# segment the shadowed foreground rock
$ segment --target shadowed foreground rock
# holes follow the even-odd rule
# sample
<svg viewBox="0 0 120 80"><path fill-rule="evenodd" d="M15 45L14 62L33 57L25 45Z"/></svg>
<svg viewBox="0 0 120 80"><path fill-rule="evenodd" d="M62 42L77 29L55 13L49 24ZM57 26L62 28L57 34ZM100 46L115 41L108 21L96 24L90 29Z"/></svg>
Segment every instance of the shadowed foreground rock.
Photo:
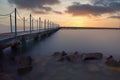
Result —
<svg viewBox="0 0 120 80"><path fill-rule="evenodd" d="M17 69L18 74L21 75L25 74L31 71L32 69L32 65L27 65L25 66L19 66Z"/></svg>
<svg viewBox="0 0 120 80"><path fill-rule="evenodd" d="M66 61L64 60L71 62L77 61L80 60L80 54L77 52L76 52L72 54L67 55L69 54L64 51L60 52L56 52L52 55L56 57L57 56L59 58L58 61Z"/></svg>
<svg viewBox="0 0 120 80"><path fill-rule="evenodd" d="M120 67L120 62L119 62L112 57L114 56L109 56L106 60L105 64L112 67Z"/></svg>
<svg viewBox="0 0 120 80"><path fill-rule="evenodd" d="M84 60L98 60L103 58L103 54L101 53L85 53L87 54L82 54L82 56L81 54L82 60L86 61Z"/></svg>
<svg viewBox="0 0 120 80"><path fill-rule="evenodd" d="M1 73L0 74L0 80L14 80L16 79L12 76L7 74Z"/></svg>
<svg viewBox="0 0 120 80"><path fill-rule="evenodd" d="M52 55L55 56L66 56L68 54L64 51L60 52L56 52Z"/></svg>
<svg viewBox="0 0 120 80"><path fill-rule="evenodd" d="M88 60L98 60L103 58L103 54L101 53L90 53L80 54L77 52L72 53L74 54L69 54L64 51L62 52L56 52L52 55L55 56L59 57L59 60L57 61L62 61L66 60L70 62L78 61L83 60L83 61Z"/></svg>
<svg viewBox="0 0 120 80"><path fill-rule="evenodd" d="M20 74L21 75L27 73L32 70L32 58L29 56L19 56L15 57L15 60L18 65L17 71L19 75Z"/></svg>

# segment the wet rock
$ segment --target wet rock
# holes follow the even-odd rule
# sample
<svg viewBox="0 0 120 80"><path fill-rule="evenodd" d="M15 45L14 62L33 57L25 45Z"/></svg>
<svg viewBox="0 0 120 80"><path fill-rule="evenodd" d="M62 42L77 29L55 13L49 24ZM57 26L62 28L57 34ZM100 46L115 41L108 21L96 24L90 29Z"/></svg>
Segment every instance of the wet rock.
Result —
<svg viewBox="0 0 120 80"><path fill-rule="evenodd" d="M80 60L80 56L78 52L76 52L72 54L68 55L65 51L60 52L62 53L57 52L53 54L56 55L60 55L58 61L65 61L65 60L70 62L74 62L75 61Z"/></svg>
<svg viewBox="0 0 120 80"><path fill-rule="evenodd" d="M61 56L66 56L68 54L64 51L62 51Z"/></svg>
<svg viewBox="0 0 120 80"><path fill-rule="evenodd" d="M0 48L0 59L1 61L4 57L3 49L2 51Z"/></svg>
<svg viewBox="0 0 120 80"><path fill-rule="evenodd" d="M112 55L111 55L107 58L105 59L107 60L114 60L114 59Z"/></svg>
<svg viewBox="0 0 120 80"><path fill-rule="evenodd" d="M0 49L0 72L3 72L3 67L4 55L3 50Z"/></svg>
<svg viewBox="0 0 120 80"><path fill-rule="evenodd" d="M56 52L51 56L66 56L68 54L64 51L60 52Z"/></svg>
<svg viewBox="0 0 120 80"><path fill-rule="evenodd" d="M112 57L114 56L109 56L106 60L105 64L109 66L116 67L120 67L120 62L119 62Z"/></svg>
<svg viewBox="0 0 120 80"><path fill-rule="evenodd" d="M24 66L19 66L17 69L18 74L22 75L27 73L31 71L32 69L32 65L26 65Z"/></svg>
<svg viewBox="0 0 120 80"><path fill-rule="evenodd" d="M74 62L76 59L77 58L73 55L68 55L67 57L66 55L66 60L70 62Z"/></svg>
<svg viewBox="0 0 120 80"><path fill-rule="evenodd" d="M21 65L31 65L33 60L32 59L30 56L16 56L15 59L16 63L20 64Z"/></svg>
<svg viewBox="0 0 120 80"><path fill-rule="evenodd" d="M14 80L16 79L12 76L7 74L1 73L0 74L0 80Z"/></svg>
<svg viewBox="0 0 120 80"><path fill-rule="evenodd" d="M62 58L58 59L58 61L64 61L66 59L64 57L60 57Z"/></svg>
<svg viewBox="0 0 120 80"><path fill-rule="evenodd" d="M3 64L4 63L0 62L0 73L4 71L3 68Z"/></svg>
<svg viewBox="0 0 120 80"><path fill-rule="evenodd" d="M32 58L29 56L18 56L16 57L15 58L16 63L17 61L18 66L17 70L18 74L22 75L27 73L31 71L32 69Z"/></svg>
<svg viewBox="0 0 120 80"><path fill-rule="evenodd" d="M75 53L74 51L74 55L78 55L80 54L76 51Z"/></svg>
<svg viewBox="0 0 120 80"><path fill-rule="evenodd" d="M85 54L82 54L81 56L82 60L98 60L103 58L103 54L101 53L89 53Z"/></svg>
<svg viewBox="0 0 120 80"><path fill-rule="evenodd" d="M56 52L51 56L60 56L62 54L60 52Z"/></svg>

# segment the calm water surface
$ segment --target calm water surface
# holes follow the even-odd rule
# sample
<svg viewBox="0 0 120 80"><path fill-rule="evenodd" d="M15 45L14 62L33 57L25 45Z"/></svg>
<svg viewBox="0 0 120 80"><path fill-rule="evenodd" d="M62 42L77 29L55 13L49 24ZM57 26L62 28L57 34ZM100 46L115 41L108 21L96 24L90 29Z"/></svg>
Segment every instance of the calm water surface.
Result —
<svg viewBox="0 0 120 80"><path fill-rule="evenodd" d="M115 72L111 70L106 66L104 65L103 61L99 61L83 62L77 62L73 63L67 62L58 62L54 59L52 57L48 57L54 53L54 52L59 51L63 51L63 50L69 53L71 53L77 51L80 53L95 52L101 52L105 55L104 56L112 55L117 58L115 59L120 59L120 31L118 30L104 30L80 29L76 30L78 29L73 30L71 29L65 30L67 29L62 29L60 30L49 37L38 42L34 42L32 41L28 42L27 47L28 45L28 50L24 53L22 54L31 55L34 59L34 67L32 71L26 75L21 78L23 80L120 80L120 73ZM49 56L46 58L44 58L44 56Z"/></svg>
<svg viewBox="0 0 120 80"><path fill-rule="evenodd" d="M63 50L67 52L73 52L77 51L81 53L94 52L101 52L106 55L111 55L111 54L115 56L116 57L120 57L120 31L118 30L96 30L98 29L94 30L90 29L89 30L85 29L77 30L78 29L74 30L70 29L66 30L67 29L64 29L60 30L51 36L39 42L27 52L31 55L36 56L44 56L53 54L56 51L63 51ZM30 44L29 44L29 46L34 46Z"/></svg>

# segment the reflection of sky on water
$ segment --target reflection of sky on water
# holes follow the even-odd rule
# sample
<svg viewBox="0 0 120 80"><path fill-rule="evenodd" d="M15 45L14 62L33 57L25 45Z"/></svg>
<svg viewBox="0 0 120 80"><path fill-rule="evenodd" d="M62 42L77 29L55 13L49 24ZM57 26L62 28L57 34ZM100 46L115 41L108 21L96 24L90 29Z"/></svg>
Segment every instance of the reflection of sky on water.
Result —
<svg viewBox="0 0 120 80"><path fill-rule="evenodd" d="M52 58L50 57L46 58L42 57L41 59L41 56L46 56L46 55L50 56L52 54L56 51L63 51L63 50L71 53L72 52L79 51L80 53L93 52L101 52L105 55L109 55L111 54L116 57L120 59L120 53L119 55L120 49L120 42L119 44L120 38L120 31L118 30L91 30L93 29L87 30L83 30L85 29L79 30L73 30L69 29L71 30L60 30L54 34L47 38L38 42L30 41L27 42L28 49L25 53L21 52L20 53L28 55L31 55L34 59L34 63L33 70L29 73L24 76L22 76L22 80L63 80L120 80L120 75L115 72L112 71L104 65L104 62L105 58L101 61L83 62L82 61L78 62L71 63L69 62L58 62ZM6 51L7 53L7 50Z"/></svg>
<svg viewBox="0 0 120 80"><path fill-rule="evenodd" d="M118 30L86 30L82 29L84 30L60 30L48 38L40 42L34 47L30 50L30 53L33 55L49 55L56 51L64 51L62 50L69 52L73 52L77 51L82 52L102 52L106 55L112 54L113 55L118 57L120 56L119 51L120 53L120 42L119 44L120 38L120 31Z"/></svg>

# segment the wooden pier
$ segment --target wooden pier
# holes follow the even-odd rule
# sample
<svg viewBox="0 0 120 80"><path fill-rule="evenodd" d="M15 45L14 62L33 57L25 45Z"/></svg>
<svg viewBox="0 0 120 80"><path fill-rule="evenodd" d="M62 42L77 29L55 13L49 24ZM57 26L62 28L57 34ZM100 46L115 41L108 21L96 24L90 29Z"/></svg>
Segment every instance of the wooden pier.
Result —
<svg viewBox="0 0 120 80"><path fill-rule="evenodd" d="M57 28L49 30L38 32L29 33L25 32L18 32L18 35L16 36L14 36L14 33L8 33L0 34L0 50L2 53L2 50L8 47L11 47L12 49L16 49L20 43L21 44L23 45L27 42L25 41L32 39L37 40L41 39L41 38L46 36L49 35L50 35L55 32L59 30L61 28Z"/></svg>
<svg viewBox="0 0 120 80"><path fill-rule="evenodd" d="M5 17L10 17L9 22L11 23L7 26L10 26L10 30L9 33L1 33L0 36L0 53L2 53L5 48L11 47L13 49L17 49L17 48L19 44L21 45L26 44L26 41L32 39L37 40L42 39L42 38L55 32L60 29L58 24L55 23L49 20L45 19L42 22L41 17L39 17L35 19L32 15L31 13L29 16L30 17L26 19L25 17L21 17L20 13L18 12L16 8L12 11L10 12L12 13L4 14L0 15L0 17L3 16L1 17L7 16ZM23 26L20 27L23 27L23 30L20 32L18 32L18 26L20 25L16 24L18 23L18 17L23 23L22 22ZM29 31L26 31L26 26L29 26ZM29 25L26 25L26 21L29 21ZM14 23L14 27L13 25ZM36 27L35 25L36 23ZM15 19L12 19L13 18Z"/></svg>
<svg viewBox="0 0 120 80"><path fill-rule="evenodd" d="M6 48L9 47L14 48L12 49L16 49L19 44L25 44L27 40L33 39L36 40L42 39L41 38L46 36L49 35L50 35L55 32L59 30L61 28L54 28L56 29L52 29L44 31L45 30L38 32L35 31L31 33L25 32L18 32L18 35L16 36L14 36L14 33L6 33L0 34L0 51L1 51Z"/></svg>

